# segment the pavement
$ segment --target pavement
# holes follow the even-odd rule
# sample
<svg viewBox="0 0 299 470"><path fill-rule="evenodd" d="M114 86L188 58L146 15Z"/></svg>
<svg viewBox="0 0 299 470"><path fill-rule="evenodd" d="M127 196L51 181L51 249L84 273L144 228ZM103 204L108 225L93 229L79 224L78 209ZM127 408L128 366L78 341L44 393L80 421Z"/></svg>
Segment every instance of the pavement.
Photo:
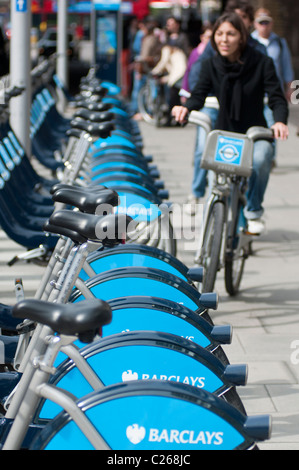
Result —
<svg viewBox="0 0 299 470"><path fill-rule="evenodd" d="M296 133L299 122L299 105L292 105L290 111L290 137L287 142L279 143L278 150L277 166L272 172L264 203L267 232L253 243L253 254L246 262L240 293L232 299L225 292L222 271L218 276L215 289L219 295L219 308L210 314L215 324L230 324L233 328L232 344L223 347L231 363L247 363L249 371L248 382L245 387L239 387L238 391L249 415L260 414L271 414L273 422L272 438L259 446L261 450L299 450L299 196L298 185L299 161L298 156L299 138ZM202 211L194 218L186 215L180 210L190 191L192 175L192 163L195 140L195 127L191 125L181 128L156 128L141 121L140 127L144 142L144 153L152 155L170 194L170 199L176 208L174 224L178 245L177 257L188 266L192 266L198 243L202 218ZM33 297L45 268L23 262L10 267L6 263L16 255L23 252L23 248L13 242L0 229L0 302L13 305L15 301L14 279L22 277L26 297Z"/></svg>

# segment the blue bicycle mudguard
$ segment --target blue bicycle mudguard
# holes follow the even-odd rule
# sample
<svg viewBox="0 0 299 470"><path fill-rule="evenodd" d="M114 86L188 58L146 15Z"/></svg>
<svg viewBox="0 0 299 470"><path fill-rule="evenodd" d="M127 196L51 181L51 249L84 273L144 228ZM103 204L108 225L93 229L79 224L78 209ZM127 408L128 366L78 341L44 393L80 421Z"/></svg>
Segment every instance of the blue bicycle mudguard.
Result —
<svg viewBox="0 0 299 470"><path fill-rule="evenodd" d="M101 150L93 157L97 160L104 156L114 156L125 155L133 157L137 159L139 158L143 159L144 157L138 152L134 149L130 148L119 148L109 147ZM94 165L94 161L90 161L92 168Z"/></svg>
<svg viewBox="0 0 299 470"><path fill-rule="evenodd" d="M134 180L133 175L131 178L127 175L118 176L114 177L112 176L104 178L103 177L98 180L99 184L101 182L108 188L112 188L112 190L114 186L119 186L117 187L124 186L125 188L132 187L137 189L141 189L140 188L145 191L156 196L158 195L158 190L152 185L146 184L148 183L143 183L142 181Z"/></svg>
<svg viewBox="0 0 299 470"><path fill-rule="evenodd" d="M114 385L92 393L76 402L96 428L111 450L128 450L132 451L147 450L167 451L174 450L248 450L254 448L256 443L270 438L271 430L271 421L269 415L264 415L249 417L245 416L225 401L206 391L185 384L156 381L135 381L130 383ZM44 428L34 441L29 449L36 450L89 450L94 449L88 439L79 429L66 412L62 412Z"/></svg>
<svg viewBox="0 0 299 470"><path fill-rule="evenodd" d="M125 172L110 170L108 169L106 172L99 174L97 180L99 184L102 181L108 181L118 179L124 181L132 181L150 188L154 191L156 191L164 188L159 187L159 184L157 185L150 176L143 175L127 171Z"/></svg>
<svg viewBox="0 0 299 470"><path fill-rule="evenodd" d="M235 390L235 385L245 385L247 378L247 367L243 365L225 365L209 351L189 340L167 333L142 331L118 334L107 337L81 349L80 353L99 378L104 387L123 381L138 380L165 380L186 383L198 388L203 388L233 403L245 412L244 408ZM50 380L50 383L79 397L83 396L92 391L91 387L71 359L67 359L57 367L57 371ZM52 419L60 410L50 401L43 401L38 415L40 419Z"/></svg>
<svg viewBox="0 0 299 470"><path fill-rule="evenodd" d="M119 245L110 249L103 249L93 252L87 257L86 261L94 272L95 275L109 270L124 267L131 267L135 266L159 269L175 275L192 284L190 277L192 274L193 270L188 268L175 257L168 253L155 247L152 247L144 245L124 244L126 245ZM79 276L83 281L87 280L90 276L82 269Z"/></svg>
<svg viewBox="0 0 299 470"><path fill-rule="evenodd" d="M102 337L106 337L117 333L140 330L143 331L157 331L177 335L194 342L212 352L223 362L229 363L222 349L221 358L218 352L220 344L230 344L232 339L232 328L228 325L212 325L202 317L180 304L167 300L154 297L137 296L135 297L114 299L108 302L113 312L111 323L103 327L102 332Z"/></svg>
<svg viewBox="0 0 299 470"><path fill-rule="evenodd" d="M148 173L147 172L144 168L140 167L136 164L132 164L127 162L111 161L113 162L102 163L104 164L99 164L98 170L97 171L100 176L105 172L114 170L117 171L126 171L135 173L139 175L144 175L148 177ZM92 175L92 181L96 180L97 175Z"/></svg>
<svg viewBox="0 0 299 470"><path fill-rule="evenodd" d="M116 106L112 106L109 111L112 113L113 113L124 118L129 119L129 115L128 114L125 110L120 108Z"/></svg>
<svg viewBox="0 0 299 470"><path fill-rule="evenodd" d="M151 174L146 167L138 164L138 161L134 162L126 160L116 159L117 160L110 159L107 161L102 161L95 167L91 173L91 180L94 181L105 172L114 170L117 171L131 172L132 171L140 175L144 175L149 178Z"/></svg>
<svg viewBox="0 0 299 470"><path fill-rule="evenodd" d="M116 180L112 181L105 181L105 187L114 189L116 187L120 189L124 188L124 190L132 188L133 189L139 190L145 192L150 195L152 194L153 195L157 197L157 192L154 192L144 186L141 185L135 182L127 181Z"/></svg>
<svg viewBox="0 0 299 470"><path fill-rule="evenodd" d="M129 188L122 189L117 187L114 188L119 195L120 203L116 208L115 213L124 213L128 215L133 219L139 222L145 222L150 223L156 221L160 216L161 218L162 213L159 207L161 203L154 195L150 195L143 192L139 190L135 192Z"/></svg>
<svg viewBox="0 0 299 470"><path fill-rule="evenodd" d="M212 321L207 314L206 308L217 309L218 305L218 298L216 294L201 294L192 286L178 277L171 274L153 268L133 267L129 268L128 267L111 270L95 276L84 282L86 286L96 298L108 301L117 298L122 298L134 296L153 296L177 302L196 312L205 316L212 324ZM84 299L84 295L76 288L70 296L70 302L77 302Z"/></svg>
<svg viewBox="0 0 299 470"><path fill-rule="evenodd" d="M115 135L114 131L112 131L111 136L105 139L104 138L100 138L95 141L92 145L90 149L89 153L97 155L96 154L97 151L114 145L123 145L123 146L135 149L136 147L134 143L124 137L116 135Z"/></svg>
<svg viewBox="0 0 299 470"><path fill-rule="evenodd" d="M104 103L107 103L120 108L120 109L124 109L124 107L123 103L120 99L116 98L114 98L111 96L107 97L107 96L102 99L103 104Z"/></svg>
<svg viewBox="0 0 299 470"><path fill-rule="evenodd" d="M141 168L148 173L152 167L149 167L147 161L135 156L133 156L122 154L117 154L114 156L107 154L109 155L101 155L98 159L94 160L90 170L92 175L96 175L99 170L101 170L101 166L105 163L117 162L120 163L126 163L130 164L135 165L140 168Z"/></svg>
<svg viewBox="0 0 299 470"><path fill-rule="evenodd" d="M109 95L112 96L119 95L121 92L121 88L117 85L112 82L107 81L103 81L102 80L101 85L103 88L107 88L108 92Z"/></svg>

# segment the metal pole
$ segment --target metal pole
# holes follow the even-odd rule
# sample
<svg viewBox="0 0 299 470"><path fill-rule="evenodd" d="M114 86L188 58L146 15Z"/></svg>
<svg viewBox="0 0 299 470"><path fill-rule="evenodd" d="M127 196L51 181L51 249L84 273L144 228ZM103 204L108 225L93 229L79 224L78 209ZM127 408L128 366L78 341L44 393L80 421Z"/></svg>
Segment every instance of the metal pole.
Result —
<svg viewBox="0 0 299 470"><path fill-rule="evenodd" d="M58 7L57 20L57 58L56 71L59 78L62 83L65 87L68 87L68 57L67 53L68 47L68 33L67 31L68 27L67 8L68 4L67 0L58 0L57 3ZM62 112L65 108L66 103L66 99L64 95L60 95L59 99Z"/></svg>
<svg viewBox="0 0 299 470"><path fill-rule="evenodd" d="M123 23L123 15L121 11L121 8L117 13L117 77L116 84L121 87L122 81L122 65L121 67L122 61L122 55L123 43L122 39Z"/></svg>
<svg viewBox="0 0 299 470"><path fill-rule="evenodd" d="M10 100L10 120L11 126L26 152L28 156L31 156L30 125L30 111L32 98L31 95L31 79L30 75L31 67L30 44L31 12L31 0L11 0L11 21L12 35L10 45L10 86L17 86L24 87L25 91L19 96L15 97Z"/></svg>
<svg viewBox="0 0 299 470"><path fill-rule="evenodd" d="M94 1L92 1L91 4L90 24L90 37L92 48L92 55L90 67L95 67L96 65L96 13L95 8Z"/></svg>

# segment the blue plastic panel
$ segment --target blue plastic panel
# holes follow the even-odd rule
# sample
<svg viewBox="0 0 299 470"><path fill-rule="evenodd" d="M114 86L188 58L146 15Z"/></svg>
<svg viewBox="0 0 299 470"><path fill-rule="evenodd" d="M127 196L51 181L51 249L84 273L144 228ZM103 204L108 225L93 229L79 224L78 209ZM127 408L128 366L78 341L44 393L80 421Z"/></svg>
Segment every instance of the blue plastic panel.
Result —
<svg viewBox="0 0 299 470"><path fill-rule="evenodd" d="M112 449L117 450L159 450L163 451L172 450L230 450L235 448L245 441L241 433L237 430L227 421L220 416L215 414L210 410L193 403L172 397L143 395L138 397L125 397L105 402L88 410L86 414ZM82 433L72 421L47 445L46 450L88 450L92 448Z"/></svg>

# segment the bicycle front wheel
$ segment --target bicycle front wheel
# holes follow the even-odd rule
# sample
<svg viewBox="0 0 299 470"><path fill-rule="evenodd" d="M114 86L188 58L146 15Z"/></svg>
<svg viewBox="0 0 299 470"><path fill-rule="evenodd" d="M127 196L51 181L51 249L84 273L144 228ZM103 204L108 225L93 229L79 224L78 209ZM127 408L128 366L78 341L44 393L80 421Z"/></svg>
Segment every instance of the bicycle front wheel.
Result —
<svg viewBox="0 0 299 470"><path fill-rule="evenodd" d="M237 212L234 222L233 233L230 242L230 246L225 258L225 285L227 293L232 296L236 295L238 293L243 275L245 262L249 254L249 244L242 244L241 242L245 229L245 220L243 214L243 206L240 200L239 202Z"/></svg>
<svg viewBox="0 0 299 470"><path fill-rule="evenodd" d="M204 269L204 277L202 285L202 292L212 292L215 284L217 273L219 269L219 263L221 248L225 216L225 209L223 203L217 201L213 206L208 218L204 233L201 258L201 262Z"/></svg>
<svg viewBox="0 0 299 470"><path fill-rule="evenodd" d="M155 125L154 113L155 99L152 95L151 87L148 85L146 85L140 89L138 96L138 105L139 111L143 117L144 121L152 125Z"/></svg>

